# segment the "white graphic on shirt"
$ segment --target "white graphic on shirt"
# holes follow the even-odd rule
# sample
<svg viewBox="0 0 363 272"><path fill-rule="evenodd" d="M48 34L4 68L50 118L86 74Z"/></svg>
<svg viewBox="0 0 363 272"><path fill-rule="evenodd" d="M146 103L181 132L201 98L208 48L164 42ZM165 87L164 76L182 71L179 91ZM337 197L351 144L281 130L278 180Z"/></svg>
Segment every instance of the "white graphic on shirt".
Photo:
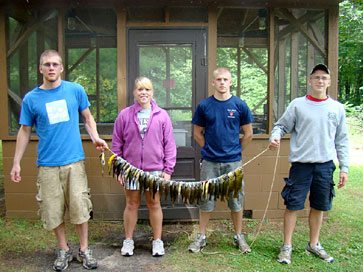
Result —
<svg viewBox="0 0 363 272"><path fill-rule="evenodd" d="M52 102L46 103L46 109L48 116L49 122L50 124L54 124L62 122L66 122L70 120L66 101L63 99L61 100L54 101Z"/></svg>
<svg viewBox="0 0 363 272"><path fill-rule="evenodd" d="M227 109L228 112L228 116L226 117L231 118L235 119L236 110L234 109Z"/></svg>

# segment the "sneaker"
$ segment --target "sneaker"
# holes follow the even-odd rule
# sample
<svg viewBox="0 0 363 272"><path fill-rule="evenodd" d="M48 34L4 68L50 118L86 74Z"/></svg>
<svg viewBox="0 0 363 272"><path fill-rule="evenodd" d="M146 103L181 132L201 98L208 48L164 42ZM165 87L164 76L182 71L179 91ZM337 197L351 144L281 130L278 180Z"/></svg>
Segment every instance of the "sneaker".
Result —
<svg viewBox="0 0 363 272"><path fill-rule="evenodd" d="M163 256L165 253L163 241L159 239L155 240L153 240L152 243L152 256L155 257Z"/></svg>
<svg viewBox="0 0 363 272"><path fill-rule="evenodd" d="M98 267L97 260L93 257L91 248L90 250L88 247L84 252L79 249L79 251L77 256L77 260L80 262L82 262L84 268L89 269L95 269Z"/></svg>
<svg viewBox="0 0 363 272"><path fill-rule="evenodd" d="M283 245L280 250L277 261L280 263L285 264L289 264L291 263L292 247L291 245Z"/></svg>
<svg viewBox="0 0 363 272"><path fill-rule="evenodd" d="M251 249L247 243L243 234L239 234L234 236L234 243L239 249L242 253L250 253L251 251Z"/></svg>
<svg viewBox="0 0 363 272"><path fill-rule="evenodd" d="M57 252L57 257L55 261L54 260L53 269L56 271L63 271L67 269L68 267L69 261L70 263L73 259L73 256L72 251L70 248L67 252L63 249L58 249Z"/></svg>
<svg viewBox="0 0 363 272"><path fill-rule="evenodd" d="M125 239L123 242L123 246L121 250L121 254L124 256L131 256L135 253L133 253L134 247L134 241L131 239Z"/></svg>
<svg viewBox="0 0 363 272"><path fill-rule="evenodd" d="M325 261L329 263L332 263L334 260L334 258L329 255L324 249L322 245L319 243L315 246L311 246L309 242L308 243L306 248L306 252L309 254L312 253L314 254Z"/></svg>
<svg viewBox="0 0 363 272"><path fill-rule="evenodd" d="M189 245L188 250L191 252L195 253L200 252L201 249L206 246L206 237L199 233L195 238L195 240Z"/></svg>

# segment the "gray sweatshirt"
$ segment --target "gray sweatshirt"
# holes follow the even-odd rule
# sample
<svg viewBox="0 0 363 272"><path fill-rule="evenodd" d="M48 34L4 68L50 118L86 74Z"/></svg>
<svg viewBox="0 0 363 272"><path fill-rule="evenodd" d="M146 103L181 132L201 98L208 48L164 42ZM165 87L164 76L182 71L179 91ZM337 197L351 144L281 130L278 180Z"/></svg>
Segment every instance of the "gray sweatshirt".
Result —
<svg viewBox="0 0 363 272"><path fill-rule="evenodd" d="M289 162L316 163L322 163L338 158L340 171L348 173L349 161L349 147L348 134L345 116L344 106L340 103L330 98L324 101L318 102L311 101L304 96L294 99L289 105L281 118L276 122L271 134L270 140L275 139L279 140L287 133L291 132Z"/></svg>

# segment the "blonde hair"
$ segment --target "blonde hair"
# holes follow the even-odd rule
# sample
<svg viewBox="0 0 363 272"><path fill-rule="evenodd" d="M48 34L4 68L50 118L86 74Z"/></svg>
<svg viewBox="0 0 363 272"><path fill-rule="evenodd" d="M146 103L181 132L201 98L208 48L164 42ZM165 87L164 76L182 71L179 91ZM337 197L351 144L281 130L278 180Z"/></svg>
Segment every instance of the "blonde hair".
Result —
<svg viewBox="0 0 363 272"><path fill-rule="evenodd" d="M51 56L58 56L60 62L62 65L62 58L59 53L55 50L51 49L47 49L49 50L46 50L41 54L39 62L41 63L39 64L43 64L44 57L45 58Z"/></svg>
<svg viewBox="0 0 363 272"><path fill-rule="evenodd" d="M213 71L213 77L216 78L217 78L217 77L220 73L224 73L225 72L229 73L229 74L231 78L231 73L229 69L229 68L224 67L221 67L217 68L217 69Z"/></svg>
<svg viewBox="0 0 363 272"><path fill-rule="evenodd" d="M134 89L135 90L141 88L150 89L148 90L153 90L153 85L150 79L146 77L142 76L135 78Z"/></svg>

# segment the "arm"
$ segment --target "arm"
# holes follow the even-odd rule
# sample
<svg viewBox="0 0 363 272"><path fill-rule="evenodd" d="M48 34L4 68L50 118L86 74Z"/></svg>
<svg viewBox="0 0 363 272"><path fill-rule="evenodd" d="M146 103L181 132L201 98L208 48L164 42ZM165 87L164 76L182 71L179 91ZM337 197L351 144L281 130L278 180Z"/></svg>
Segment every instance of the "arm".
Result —
<svg viewBox="0 0 363 272"><path fill-rule="evenodd" d="M247 124L242 126L241 125L242 132L243 130L243 135L241 139L240 140L242 146L242 150L246 150L245 149L252 140L253 136L253 131L252 124Z"/></svg>
<svg viewBox="0 0 363 272"><path fill-rule="evenodd" d="M106 142L102 139L100 138L98 133L97 130L96 123L88 107L81 112L85 125L85 127L92 141L98 150L103 151L108 148L108 146Z"/></svg>
<svg viewBox="0 0 363 272"><path fill-rule="evenodd" d="M341 119L340 119L335 138L335 146L337 154L338 162L339 160L340 174L339 179L338 188L343 188L348 180L349 158L349 148L348 131L346 123L346 119L344 109L342 109Z"/></svg>
<svg viewBox="0 0 363 272"><path fill-rule="evenodd" d="M290 103L283 115L275 124L271 132L271 136L270 136L268 148L271 150L275 149L279 147L281 138L286 134L291 132L294 128L295 124L295 117L293 108L292 103Z"/></svg>
<svg viewBox="0 0 363 272"><path fill-rule="evenodd" d="M15 152L12 169L10 173L11 179L14 182L20 182L21 180L20 172L21 172L20 162L22 158L30 139L31 133L31 126L28 126L22 125L19 130L17 137L16 147Z"/></svg>
<svg viewBox="0 0 363 272"><path fill-rule="evenodd" d="M205 128L197 125L194 125L194 135L193 135L195 140L200 147L203 147L205 144L204 129Z"/></svg>

